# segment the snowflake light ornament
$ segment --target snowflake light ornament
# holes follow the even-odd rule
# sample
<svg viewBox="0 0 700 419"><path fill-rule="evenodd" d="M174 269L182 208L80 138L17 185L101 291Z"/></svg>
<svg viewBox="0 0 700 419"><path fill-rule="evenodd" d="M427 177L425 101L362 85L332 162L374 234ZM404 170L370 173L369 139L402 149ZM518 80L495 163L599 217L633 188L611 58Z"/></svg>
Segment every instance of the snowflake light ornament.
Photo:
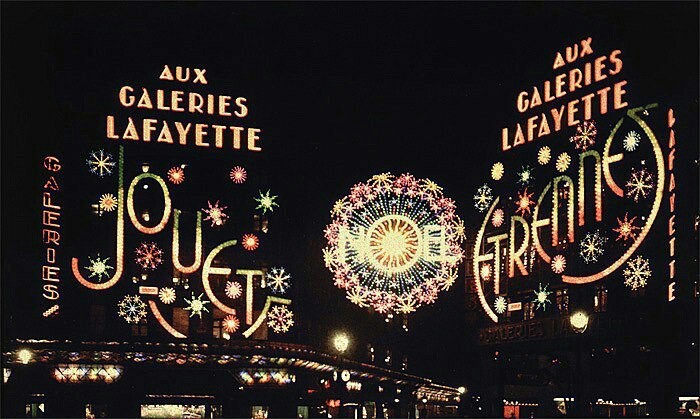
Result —
<svg viewBox="0 0 700 419"><path fill-rule="evenodd" d="M127 323L136 324L146 317L146 303L137 295L126 295L118 304L118 315L124 319Z"/></svg>
<svg viewBox="0 0 700 419"><path fill-rule="evenodd" d="M635 131L631 131L626 134L623 140L623 147L626 151L631 152L635 151L640 143L641 136Z"/></svg>
<svg viewBox="0 0 700 419"><path fill-rule="evenodd" d="M578 125L576 129L576 134L570 138L570 142L573 143L576 149L579 150L585 151L591 146L595 143L597 132L596 126L594 121L584 121Z"/></svg>
<svg viewBox="0 0 700 419"><path fill-rule="evenodd" d="M176 293L174 289L170 287L164 287L159 290L159 291L158 295L161 302L165 304L172 304L176 299Z"/></svg>
<svg viewBox="0 0 700 419"><path fill-rule="evenodd" d="M105 277L109 276L109 270L114 268L107 264L108 258L101 259L98 254L94 261L92 258L88 257L90 265L84 268L90 271L89 279L90 277L97 276L98 282L101 282L104 275Z"/></svg>
<svg viewBox="0 0 700 419"><path fill-rule="evenodd" d="M234 314L228 314L223 320L222 324L223 330L227 333L235 333L240 327L240 320Z"/></svg>
<svg viewBox="0 0 700 419"><path fill-rule="evenodd" d="M601 235L600 231L598 229L592 233L587 233L580 243L580 250L579 254L586 264L597 262L599 258L604 252L604 246L607 240L605 236Z"/></svg>
<svg viewBox="0 0 700 419"><path fill-rule="evenodd" d="M477 192L474 196L474 202L475 208L481 212L485 211L489 206L493 200L492 191L490 187L486 184L485 184L478 188Z"/></svg>
<svg viewBox="0 0 700 419"><path fill-rule="evenodd" d="M524 217L527 212L528 216L531 212L530 206L535 204L534 203L531 198L535 192L529 193L528 192L526 187L525 190L519 193L516 202L516 213Z"/></svg>
<svg viewBox="0 0 700 419"><path fill-rule="evenodd" d="M279 305L273 306L267 316L268 320L267 325L276 333L284 333L288 331L293 326L294 322L293 318L293 314L286 306Z"/></svg>
<svg viewBox="0 0 700 419"><path fill-rule="evenodd" d="M256 250L259 246L259 241L258 237L253 234L245 234L242 238L242 245L244 249L248 251L252 251Z"/></svg>
<svg viewBox="0 0 700 419"><path fill-rule="evenodd" d="M237 184L241 184L245 182L247 178L247 173L245 169L240 166L236 166L231 169L229 175L232 182Z"/></svg>
<svg viewBox="0 0 700 419"><path fill-rule="evenodd" d="M210 201L207 201L209 209L202 209L207 215L204 220L208 220L211 221L211 227L224 225L229 217L224 211L228 206L220 206L218 199L213 206Z"/></svg>
<svg viewBox="0 0 700 419"><path fill-rule="evenodd" d="M290 286L290 281L291 275L285 271L283 267L278 268L274 267L266 274L267 284L273 293L280 294L285 293Z"/></svg>
<svg viewBox="0 0 700 419"><path fill-rule="evenodd" d="M546 312L546 307L548 303L551 303L549 296L552 292L547 290L548 285L543 286L540 282L538 291L533 291L535 295L533 302L537 303L536 309L542 308Z"/></svg>
<svg viewBox="0 0 700 419"><path fill-rule="evenodd" d="M491 171L491 176L493 180L501 180L504 174L504 165L500 162L498 162L493 164Z"/></svg>
<svg viewBox="0 0 700 419"><path fill-rule="evenodd" d="M517 182L524 186L525 185L529 185L534 179L533 172L532 174L533 170L530 166L525 165L527 166L523 166L517 174L518 180L517 178Z"/></svg>
<svg viewBox="0 0 700 419"><path fill-rule="evenodd" d="M633 169L630 179L626 184L627 190L627 196L633 198L635 203L639 201L640 196L646 199L653 187L654 183L652 175L644 168L640 170Z"/></svg>
<svg viewBox="0 0 700 419"><path fill-rule="evenodd" d="M566 265L566 258L562 255L557 255L552 258L551 264L551 268L554 273L559 274L563 273L565 269Z"/></svg>
<svg viewBox="0 0 700 419"><path fill-rule="evenodd" d="M158 266L162 264L163 251L154 243L150 242L144 242L136 249L135 254L136 252L135 262L147 271L155 270Z"/></svg>
<svg viewBox="0 0 700 419"><path fill-rule="evenodd" d="M648 259L638 255L636 257L628 262L625 270L623 271L624 281L625 285L635 290L639 288L645 287L652 273L650 269L650 265Z"/></svg>
<svg viewBox="0 0 700 419"><path fill-rule="evenodd" d="M103 150L99 150L97 151L92 151L86 161L86 165L87 164L91 173L95 174L101 177L112 174L114 167L116 163L113 159L111 154L107 153Z"/></svg>
<svg viewBox="0 0 700 419"><path fill-rule="evenodd" d="M494 304L494 308L497 314L504 314L507 309L507 301L504 296L499 296L495 299Z"/></svg>
<svg viewBox="0 0 700 419"><path fill-rule="evenodd" d="M550 147L546 146L544 146L539 149L537 157L537 160L540 165L544 165L548 164L551 158L551 151Z"/></svg>
<svg viewBox="0 0 700 419"><path fill-rule="evenodd" d="M184 299L188 306L184 309L191 312L189 317L192 317L198 315L201 320L202 316L202 312L206 312L210 311L204 306L210 302L206 300L202 300L203 294L198 295L200 296L195 297L194 293L192 293L191 300Z"/></svg>
<svg viewBox="0 0 700 419"><path fill-rule="evenodd" d="M262 209L263 215L268 211L273 212L275 207L280 207L275 201L277 196L270 196L270 189L264 194L259 190L259 197L254 199L258 202L256 209Z"/></svg>
<svg viewBox="0 0 700 419"><path fill-rule="evenodd" d="M503 225L505 218L504 212L502 208L498 208L493 212L491 222L493 226L497 228Z"/></svg>
<svg viewBox="0 0 700 419"><path fill-rule="evenodd" d="M185 179L185 174L183 169L179 166L176 166L171 168L167 171L168 179L172 184L178 185L182 183Z"/></svg>
<svg viewBox="0 0 700 419"><path fill-rule="evenodd" d="M560 172L565 172L569 167L571 161L571 157L567 154L569 153L564 152L558 156L555 164L555 168Z"/></svg>
<svg viewBox="0 0 700 419"><path fill-rule="evenodd" d="M225 293L228 297L232 299L236 299L240 297L242 294L242 287L240 283L236 281L228 281L226 284L225 289Z"/></svg>
<svg viewBox="0 0 700 419"><path fill-rule="evenodd" d="M116 209L118 205L118 200L112 193L103 194L100 198L99 203L99 208L106 212L110 212Z"/></svg>
<svg viewBox="0 0 700 419"><path fill-rule="evenodd" d="M625 213L623 219L617 218L618 226L619 227L611 229L619 234L615 241L621 240L625 243L628 239L633 241L636 237L636 232L641 230L641 227L636 226L634 223L637 217L635 216L628 220L628 213Z"/></svg>

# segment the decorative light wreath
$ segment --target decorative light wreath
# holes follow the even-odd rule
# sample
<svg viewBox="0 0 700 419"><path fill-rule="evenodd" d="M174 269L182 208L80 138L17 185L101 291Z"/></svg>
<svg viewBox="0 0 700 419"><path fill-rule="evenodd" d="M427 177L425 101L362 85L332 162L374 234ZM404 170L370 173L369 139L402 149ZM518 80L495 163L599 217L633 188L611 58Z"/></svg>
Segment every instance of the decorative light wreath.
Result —
<svg viewBox="0 0 700 419"><path fill-rule="evenodd" d="M457 278L457 266L463 258L464 223L457 215L454 201L443 196L441 187L427 179L418 179L407 173L399 177L384 172L352 187L349 195L336 202L331 212L332 222L324 229L328 245L324 250L325 265L333 272L335 285L347 291L347 298L361 307L371 307L379 313L410 313L423 305L435 302L439 290L448 290Z"/></svg>

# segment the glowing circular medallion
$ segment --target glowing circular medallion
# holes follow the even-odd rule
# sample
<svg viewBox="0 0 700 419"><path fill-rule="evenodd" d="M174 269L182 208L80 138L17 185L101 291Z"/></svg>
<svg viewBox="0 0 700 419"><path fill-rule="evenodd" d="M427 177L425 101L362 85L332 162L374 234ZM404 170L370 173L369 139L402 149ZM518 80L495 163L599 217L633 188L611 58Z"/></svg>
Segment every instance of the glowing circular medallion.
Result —
<svg viewBox="0 0 700 419"><path fill-rule="evenodd" d="M449 289L456 279L457 266L463 257L464 224L456 214L454 201L443 196L441 187L427 179L417 179L408 173L398 177L385 173L374 176L366 182L355 185L348 196L336 202L331 212L332 220L324 232L329 244L323 251L326 265L334 274L335 285L346 290L348 299L361 307L371 307L379 313L410 313L420 306L436 302L438 291Z"/></svg>

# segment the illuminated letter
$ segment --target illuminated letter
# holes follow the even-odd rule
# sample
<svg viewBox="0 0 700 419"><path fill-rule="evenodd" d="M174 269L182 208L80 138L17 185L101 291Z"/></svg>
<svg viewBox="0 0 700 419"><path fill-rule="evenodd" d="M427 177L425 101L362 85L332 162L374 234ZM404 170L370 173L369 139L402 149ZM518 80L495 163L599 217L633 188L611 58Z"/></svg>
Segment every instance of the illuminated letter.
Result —
<svg viewBox="0 0 700 419"><path fill-rule="evenodd" d="M149 173L142 173L142 174L134 178L130 185L128 192L127 201L128 214L135 228L136 228L141 232L147 234L154 234L162 231L169 220L171 209L171 200L169 194L168 188L162 178L156 175ZM133 194L136 186L141 180L146 178L154 179L159 185L163 191L164 203L164 211L160 221L155 227L145 227L138 219L135 212L133 198Z"/></svg>
<svg viewBox="0 0 700 419"><path fill-rule="evenodd" d="M601 177L601 159L599 153L593 150L588 151L580 154L579 159L578 200L578 225L582 227L585 223L585 174L584 165L586 157L593 157L595 162L594 194L595 206L595 221L602 221L602 200Z"/></svg>
<svg viewBox="0 0 700 419"><path fill-rule="evenodd" d="M197 211L196 231L194 255L194 261L191 266L186 267L181 264L179 258L179 250L180 246L179 241L179 218L181 211L177 209L173 209L173 217L174 221L173 228L172 257L174 268L183 273L192 273L198 270L201 264L202 244L202 228L201 230L202 213Z"/></svg>
<svg viewBox="0 0 700 419"><path fill-rule="evenodd" d="M99 283L93 283L86 280L79 271L79 258L72 258L72 271L75 278L84 286L91 289L98 290L108 289L116 284L119 280L123 272L124 219L124 212L123 205L118 205L117 212L116 250L116 267L113 276L105 282ZM117 202L124 202L123 173L123 167L124 153L123 146L119 146L118 176L118 198Z"/></svg>
<svg viewBox="0 0 700 419"><path fill-rule="evenodd" d="M205 260L202 270L202 281L205 292L215 306L228 314L235 314L235 309L229 307L224 304L216 297L211 288L209 277L212 274L228 276L231 272L231 268L212 267L211 265L214 259L224 248L236 245L237 241L235 240L231 240L223 243L218 246L211 251Z"/></svg>
<svg viewBox="0 0 700 419"><path fill-rule="evenodd" d="M509 239L509 270L508 274L511 279L515 274L515 265L517 264L520 274L524 276L528 276L528 272L523 263L521 257L529 245L530 237L530 230L525 219L519 216L512 216L511 221ZM518 250L515 250L515 239L516 221L523 227L524 235L523 240Z"/></svg>

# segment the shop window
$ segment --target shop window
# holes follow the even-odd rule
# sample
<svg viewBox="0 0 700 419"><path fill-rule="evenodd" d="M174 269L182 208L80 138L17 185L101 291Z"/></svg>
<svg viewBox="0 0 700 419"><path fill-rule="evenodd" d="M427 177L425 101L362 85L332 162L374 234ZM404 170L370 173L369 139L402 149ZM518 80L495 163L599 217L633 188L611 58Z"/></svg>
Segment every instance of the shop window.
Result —
<svg viewBox="0 0 700 419"><path fill-rule="evenodd" d="M33 418L39 418L45 416L44 409L45 411L45 404L42 402L38 403L30 403L26 404L26 417Z"/></svg>
<svg viewBox="0 0 700 419"><path fill-rule="evenodd" d="M141 337L146 337L148 334L147 319L148 318L144 317L138 323L131 326L132 330L132 336Z"/></svg>
<svg viewBox="0 0 700 419"><path fill-rule="evenodd" d="M266 216L262 216L258 214L255 214L253 220L253 230L256 232L262 231L263 233L267 233L268 231L268 219Z"/></svg>
<svg viewBox="0 0 700 419"><path fill-rule="evenodd" d="M269 407L267 406L252 406L251 409L251 418L256 419L267 419L269 414Z"/></svg>
<svg viewBox="0 0 700 419"><path fill-rule="evenodd" d="M522 303L524 320L529 320L534 319L535 315L535 311L536 305L531 301L526 301Z"/></svg>
<svg viewBox="0 0 700 419"><path fill-rule="evenodd" d="M556 302L558 310L560 314L569 314L569 297L567 289L561 289L556 291Z"/></svg>
<svg viewBox="0 0 700 419"><path fill-rule="evenodd" d="M173 310L173 327L177 330L183 333L187 334L189 331L189 312L180 307L175 307Z"/></svg>
<svg viewBox="0 0 700 419"><path fill-rule="evenodd" d="M215 319L213 322L212 334L214 338L223 338L223 320L221 319Z"/></svg>
<svg viewBox="0 0 700 419"><path fill-rule="evenodd" d="M607 311L608 290L603 286L597 286L595 291L594 302L594 312L603 312Z"/></svg>
<svg viewBox="0 0 700 419"><path fill-rule="evenodd" d="M105 328L105 309L104 305L94 304L90 306L90 329L94 335L100 336L103 335Z"/></svg>

